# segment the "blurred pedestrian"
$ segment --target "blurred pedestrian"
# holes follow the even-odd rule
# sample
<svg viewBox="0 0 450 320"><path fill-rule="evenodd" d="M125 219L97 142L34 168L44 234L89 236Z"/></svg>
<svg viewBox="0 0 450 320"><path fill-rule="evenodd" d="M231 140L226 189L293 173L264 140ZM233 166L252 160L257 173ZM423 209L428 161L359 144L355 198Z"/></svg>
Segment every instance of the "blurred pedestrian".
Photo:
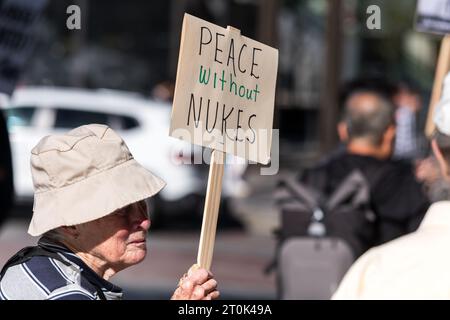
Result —
<svg viewBox="0 0 450 320"><path fill-rule="evenodd" d="M307 171L302 175L301 180L304 184L313 186L317 172L325 172L326 180L323 192L327 195L331 195L354 170L359 170L369 183L371 208L375 215L375 222L371 224L366 224L366 229L357 232L365 242L365 248L370 243L369 247L380 244L415 230L420 223L429 204L420 184L415 179L412 166L403 162L391 160L395 135L394 107L390 99L380 91L370 88L353 88L344 102L343 118L338 127L339 139L346 145L343 150L334 154L316 168ZM343 224L352 222L342 221Z"/></svg>
<svg viewBox="0 0 450 320"><path fill-rule="evenodd" d="M450 268L450 254L448 249L450 244L450 194L446 192L447 198L430 206L418 230L393 241L372 249L358 259L345 276L333 298L338 299L450 299L450 279L447 275ZM446 78L443 98L437 107L435 118L436 132L432 140L432 149L445 180L450 183L450 73Z"/></svg>
<svg viewBox="0 0 450 320"><path fill-rule="evenodd" d="M169 103L171 104L173 101L175 86L174 81L170 80L168 80L160 82L153 87L151 94L152 97L156 100Z"/></svg>
<svg viewBox="0 0 450 320"><path fill-rule="evenodd" d="M396 133L395 145L393 157L396 159L413 160L417 159L421 155L425 138L420 128L418 121L418 114L422 107L422 103L419 91L412 85L402 81L398 86L393 98L396 108L396 124L397 128Z"/></svg>
<svg viewBox="0 0 450 320"><path fill-rule="evenodd" d="M122 298L122 290L108 281L115 273L143 261L147 253L146 238L150 223L145 200L157 194L166 185L162 180L144 168L134 159L121 137L106 125L84 125L64 134L44 137L32 151L31 158L32 173L35 190L33 216L27 232L33 236L40 236L37 246L25 248L8 261L0 275L0 299L58 299L113 300ZM217 284L208 270L193 267L182 277L172 299L213 299L218 297Z"/></svg>
<svg viewBox="0 0 450 320"><path fill-rule="evenodd" d="M430 155L430 156L422 160L418 161L416 169L416 176L418 180L422 182L426 193L431 203L437 202L443 200L448 199L450 194L450 182L443 175L439 167L438 162L434 155Z"/></svg>

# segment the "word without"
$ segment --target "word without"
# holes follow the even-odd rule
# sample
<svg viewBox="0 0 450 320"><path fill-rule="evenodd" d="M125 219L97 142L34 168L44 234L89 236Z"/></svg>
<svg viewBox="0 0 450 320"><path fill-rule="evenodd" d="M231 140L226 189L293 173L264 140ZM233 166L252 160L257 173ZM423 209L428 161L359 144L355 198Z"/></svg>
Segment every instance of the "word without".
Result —
<svg viewBox="0 0 450 320"><path fill-rule="evenodd" d="M229 92L242 98L256 102L258 93L261 93L258 89L258 84L255 85L255 89L249 89L242 85L238 85L233 79L233 75L231 72L229 75L229 80L225 80L225 70L223 70L222 74L219 78L216 71L214 75L212 84L215 89L219 86L219 87L223 92L225 89L225 84L228 83L230 84L226 87L229 88ZM203 69L203 66L200 66L199 79L199 83L207 85L210 82L211 70L210 68L206 69L207 68Z"/></svg>

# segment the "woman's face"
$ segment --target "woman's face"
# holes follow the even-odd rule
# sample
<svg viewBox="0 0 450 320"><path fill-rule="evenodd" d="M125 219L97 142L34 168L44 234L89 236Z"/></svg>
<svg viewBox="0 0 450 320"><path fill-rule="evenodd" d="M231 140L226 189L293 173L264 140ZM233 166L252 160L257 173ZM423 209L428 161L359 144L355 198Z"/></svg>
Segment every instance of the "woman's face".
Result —
<svg viewBox="0 0 450 320"><path fill-rule="evenodd" d="M83 224L78 226L79 236L77 240L82 250L102 260L117 271L140 262L145 258L147 249L146 246L146 238L147 232L150 226L150 221L147 212L147 207L145 201L140 201L129 205L97 220Z"/></svg>

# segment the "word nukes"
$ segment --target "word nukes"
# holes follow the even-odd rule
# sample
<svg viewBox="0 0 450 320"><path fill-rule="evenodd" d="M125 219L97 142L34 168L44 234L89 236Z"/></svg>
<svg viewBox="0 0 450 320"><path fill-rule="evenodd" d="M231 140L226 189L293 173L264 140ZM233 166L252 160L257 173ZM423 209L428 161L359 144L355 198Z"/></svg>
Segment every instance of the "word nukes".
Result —
<svg viewBox="0 0 450 320"><path fill-rule="evenodd" d="M236 96L252 101L257 102L257 97L260 92L258 88L258 84L255 84L254 90L247 87L236 82L236 79L234 78L232 73L229 73L229 77L226 77L224 69L220 75L215 71L211 78L211 68L207 69L200 65L199 80L200 84L208 85L210 82L214 89L218 89L222 91L226 91Z"/></svg>
<svg viewBox="0 0 450 320"><path fill-rule="evenodd" d="M189 128L192 122L197 129L200 123L205 125L206 132L211 133L215 131L220 133L222 137L222 142L226 139L230 141L239 142L245 141L251 144L255 143L256 137L256 133L253 127L253 122L256 121L256 114L249 114L243 110L237 107L228 106L225 104L218 101L212 101L210 98L196 97L194 93L191 93L186 124ZM234 132L234 135L230 135L229 132Z"/></svg>
<svg viewBox="0 0 450 320"><path fill-rule="evenodd" d="M231 65L235 78L237 74L237 70L241 74L249 73L252 78L259 79L258 65L257 60L262 50L263 49L254 47L250 48L244 43L241 44L239 48L235 48L235 42L232 36L229 43L227 46L225 39L225 34L214 32L214 36L209 27L203 26L200 29L199 55L201 56L205 50L213 50L214 62L230 67Z"/></svg>

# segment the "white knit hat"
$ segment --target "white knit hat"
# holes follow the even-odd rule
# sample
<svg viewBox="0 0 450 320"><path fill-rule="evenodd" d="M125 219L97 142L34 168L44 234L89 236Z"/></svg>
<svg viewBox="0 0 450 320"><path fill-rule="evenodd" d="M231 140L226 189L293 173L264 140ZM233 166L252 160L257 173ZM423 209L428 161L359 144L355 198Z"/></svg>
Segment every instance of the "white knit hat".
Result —
<svg viewBox="0 0 450 320"><path fill-rule="evenodd" d="M70 226L96 220L130 204L155 195L165 186L165 182L140 165L133 157L121 137L106 125L91 124L76 128L64 135L56 135L44 137L31 152L31 168L35 192L34 197L33 216L29 226L28 233L33 236L38 236L48 231L61 226Z"/></svg>

